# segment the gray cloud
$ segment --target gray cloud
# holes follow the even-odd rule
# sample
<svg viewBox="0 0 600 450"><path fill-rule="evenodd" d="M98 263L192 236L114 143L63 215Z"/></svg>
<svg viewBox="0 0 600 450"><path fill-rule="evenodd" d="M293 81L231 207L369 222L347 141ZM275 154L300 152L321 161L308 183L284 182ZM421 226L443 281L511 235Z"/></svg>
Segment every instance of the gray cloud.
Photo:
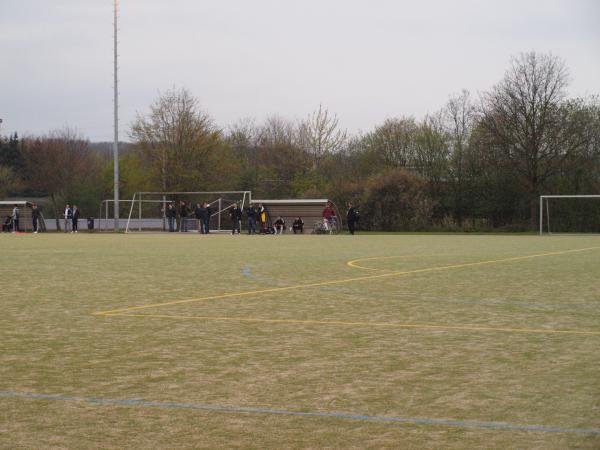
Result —
<svg viewBox="0 0 600 450"><path fill-rule="evenodd" d="M220 125L225 126L247 116L260 120L274 112L290 118L303 118L322 103L338 114L343 125L352 131L369 129L387 117L406 114L420 117L443 106L449 94L464 88L476 92L488 89L501 78L512 55L531 50L554 53L564 59L572 74L571 95L586 95L600 92L600 35L599 29L600 9L597 1L477 1L319 0L226 0L217 2L137 0L122 0L120 23L121 136L126 139L126 129L137 111L144 111L160 91L176 86L188 88ZM2 0L0 17L2 68L0 72L0 116L5 120L1 132L42 133L69 124L94 140L112 139L112 1L87 0Z"/></svg>

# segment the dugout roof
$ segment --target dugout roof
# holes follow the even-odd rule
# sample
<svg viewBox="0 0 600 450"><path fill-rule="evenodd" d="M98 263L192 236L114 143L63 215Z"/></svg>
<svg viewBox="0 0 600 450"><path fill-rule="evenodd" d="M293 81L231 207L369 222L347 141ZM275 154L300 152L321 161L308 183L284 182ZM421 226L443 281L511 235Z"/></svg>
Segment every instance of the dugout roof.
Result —
<svg viewBox="0 0 600 450"><path fill-rule="evenodd" d="M262 204L268 212L271 222L274 222L279 215L285 220L287 227L291 226L293 220L297 217L301 217L305 224L304 228L306 233L310 233L317 222L322 221L322 212L330 200L325 199L251 199L254 205ZM333 206L341 226L341 218L339 213L333 202Z"/></svg>

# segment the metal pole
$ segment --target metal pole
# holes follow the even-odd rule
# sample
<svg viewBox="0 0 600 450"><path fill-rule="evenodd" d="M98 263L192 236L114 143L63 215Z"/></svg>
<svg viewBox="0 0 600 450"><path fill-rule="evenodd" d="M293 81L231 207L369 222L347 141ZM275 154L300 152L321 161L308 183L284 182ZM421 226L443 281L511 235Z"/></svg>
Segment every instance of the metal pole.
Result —
<svg viewBox="0 0 600 450"><path fill-rule="evenodd" d="M114 139L113 146L114 168L114 231L119 232L119 168L118 131L118 41L117 37L118 33L118 0L114 0L114 81Z"/></svg>
<svg viewBox="0 0 600 450"><path fill-rule="evenodd" d="M142 194L140 194L139 205L139 210L138 227L138 231L142 232L142 227L141 223L142 217Z"/></svg>
<svg viewBox="0 0 600 450"><path fill-rule="evenodd" d="M130 223L132 215L132 214L135 204L136 197L138 193L134 193L133 199L131 201L130 199L131 205L131 206L126 224L125 233L128 233Z"/></svg>
<svg viewBox="0 0 600 450"><path fill-rule="evenodd" d="M105 200L103 200L100 205L99 211L98 228L99 231L102 231L102 212L104 201Z"/></svg>
<svg viewBox="0 0 600 450"><path fill-rule="evenodd" d="M547 226L548 234L551 234L550 229L550 224L549 207L549 201L547 197L546 200L546 208L547 222Z"/></svg>
<svg viewBox="0 0 600 450"><path fill-rule="evenodd" d="M543 233L543 196L540 196L539 218L540 226L539 234L542 235Z"/></svg>
<svg viewBox="0 0 600 450"><path fill-rule="evenodd" d="M221 213L222 207L221 202L221 198L219 198L218 201L218 230L220 233L221 229Z"/></svg>
<svg viewBox="0 0 600 450"><path fill-rule="evenodd" d="M163 231L166 231L166 197L167 196L163 195L162 200L162 209L163 215L162 213L163 227Z"/></svg>

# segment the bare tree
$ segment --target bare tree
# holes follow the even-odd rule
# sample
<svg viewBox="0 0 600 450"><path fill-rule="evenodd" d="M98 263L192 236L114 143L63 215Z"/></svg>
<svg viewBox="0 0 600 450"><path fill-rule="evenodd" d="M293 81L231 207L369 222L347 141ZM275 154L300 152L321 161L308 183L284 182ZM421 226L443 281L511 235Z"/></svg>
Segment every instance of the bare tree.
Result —
<svg viewBox="0 0 600 450"><path fill-rule="evenodd" d="M445 130L449 138L450 150L451 154L449 168L454 197L454 211L459 224L462 223L464 212L465 166L466 154L474 125L476 121L476 108L471 99L470 93L466 90L462 90L460 94L457 94L450 97L443 111L443 118Z"/></svg>
<svg viewBox="0 0 600 450"><path fill-rule="evenodd" d="M293 122L289 121L282 117L277 115L272 115L266 119L263 125L258 130L257 141L259 145L263 147L284 146L293 146L297 144L297 134Z"/></svg>
<svg viewBox="0 0 600 450"><path fill-rule="evenodd" d="M414 165L416 146L415 141L418 129L416 122L413 117L404 117L397 119L389 119L385 120L384 124L378 127L373 131L364 136L363 143L366 151L374 155L377 159L382 161L385 166L399 168L409 168Z"/></svg>
<svg viewBox="0 0 600 450"><path fill-rule="evenodd" d="M256 183L259 192L269 193L273 195L285 196L294 195L292 191L296 179L301 178L306 174L307 159L306 153L300 145L297 130L294 123L279 116L272 116L267 118L265 122L258 130L257 148L255 161L257 165L256 174Z"/></svg>
<svg viewBox="0 0 600 450"><path fill-rule="evenodd" d="M536 204L541 184L559 168L562 162L579 149L578 140L568 132L568 115L563 107L568 83L568 74L564 63L554 55L531 52L521 55L513 60L502 81L483 97L480 126L489 136L489 142L492 151L499 151L508 160L529 193L530 213L530 224L533 229L537 221ZM573 144L565 146L570 140Z"/></svg>
<svg viewBox="0 0 600 450"><path fill-rule="evenodd" d="M245 118L230 126L226 137L226 141L233 153L236 160L240 167L240 177L239 184L240 188L250 190L256 191L258 185L259 173L258 155L260 130L255 124L254 119Z"/></svg>
<svg viewBox="0 0 600 450"><path fill-rule="evenodd" d="M419 126L415 138L414 167L429 183L430 192L435 195L438 195L442 189L442 181L447 177L449 154L450 154L447 135L443 126L442 117L440 113L435 115L428 115Z"/></svg>
<svg viewBox="0 0 600 450"><path fill-rule="evenodd" d="M335 114L332 114L320 104L318 110L314 111L306 120L300 122L298 129L298 133L301 145L312 157L313 170L317 167L320 160L324 155L335 153L342 149L348 138L347 131L343 130L339 127L339 120Z"/></svg>
<svg viewBox="0 0 600 450"><path fill-rule="evenodd" d="M243 154L246 150L256 146L258 142L259 131L255 124L254 120L250 118L245 118L230 126L227 134L226 139L229 144L238 156L244 156Z"/></svg>
<svg viewBox="0 0 600 450"><path fill-rule="evenodd" d="M138 113L137 118L131 128L130 135L145 162L164 191L175 190L184 190L206 182L201 176L207 169L210 154L221 146L221 132L213 123L208 115L200 111L197 100L185 89L170 90L160 96L150 107L150 113L146 115Z"/></svg>

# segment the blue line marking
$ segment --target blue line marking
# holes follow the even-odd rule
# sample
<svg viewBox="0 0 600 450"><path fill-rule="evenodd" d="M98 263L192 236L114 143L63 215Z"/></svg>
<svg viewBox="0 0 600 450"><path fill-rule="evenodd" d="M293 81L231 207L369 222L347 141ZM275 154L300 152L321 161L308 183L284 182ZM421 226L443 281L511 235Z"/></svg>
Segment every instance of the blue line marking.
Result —
<svg viewBox="0 0 600 450"><path fill-rule="evenodd" d="M247 277L255 281L257 281L257 280L252 274L250 266L246 266L242 268L242 274Z"/></svg>
<svg viewBox="0 0 600 450"><path fill-rule="evenodd" d="M112 399L89 397L83 397L0 391L0 398L19 398L58 401L72 401L108 405L120 405L163 408L170 409L184 409L228 413L264 414L343 419L348 420L396 423L419 425L430 425L469 428L503 430L532 431L555 433L571 433L600 435L600 428L569 428L535 425L525 425L496 422L464 421L460 420L407 418L383 416L358 415L349 413L337 412L306 412L289 410L261 408L181 403L148 401L137 399Z"/></svg>
<svg viewBox="0 0 600 450"><path fill-rule="evenodd" d="M245 265L241 270L242 275L255 282L278 286L284 286L286 285L271 278L258 275L258 276L253 274L252 269L250 265Z"/></svg>

